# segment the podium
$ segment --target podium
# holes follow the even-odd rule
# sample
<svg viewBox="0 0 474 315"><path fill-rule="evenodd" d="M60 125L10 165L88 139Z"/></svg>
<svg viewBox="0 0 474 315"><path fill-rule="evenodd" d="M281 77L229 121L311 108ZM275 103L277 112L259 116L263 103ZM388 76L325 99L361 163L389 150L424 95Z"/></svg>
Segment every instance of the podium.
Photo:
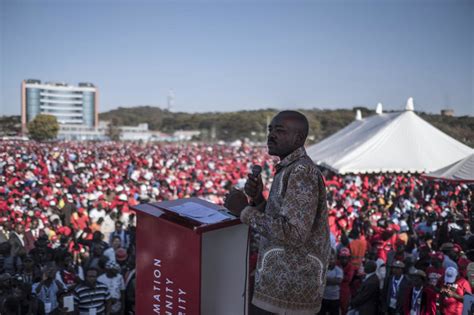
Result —
<svg viewBox="0 0 474 315"><path fill-rule="evenodd" d="M224 208L197 198L189 198L180 200L141 204L131 208L137 212L136 259L136 314L145 315L151 314L196 315L223 315L244 314L248 302L244 296L247 276L246 263L248 227L240 223L240 219L229 215L228 219L220 222L205 224L178 214L168 209L185 204L197 204L217 210Z"/></svg>

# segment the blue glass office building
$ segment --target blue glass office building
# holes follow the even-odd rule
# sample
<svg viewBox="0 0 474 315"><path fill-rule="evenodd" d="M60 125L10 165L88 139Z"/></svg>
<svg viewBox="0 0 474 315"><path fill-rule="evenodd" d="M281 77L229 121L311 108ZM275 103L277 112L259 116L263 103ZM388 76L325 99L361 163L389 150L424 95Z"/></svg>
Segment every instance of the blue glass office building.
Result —
<svg viewBox="0 0 474 315"><path fill-rule="evenodd" d="M60 125L78 125L95 129L98 125L98 105L97 101L98 91L96 87L90 83L79 83L78 86L73 86L63 83L43 83L38 80L29 79L22 82L22 124L23 130L26 130L27 123L34 119L39 114L48 114L56 117Z"/></svg>

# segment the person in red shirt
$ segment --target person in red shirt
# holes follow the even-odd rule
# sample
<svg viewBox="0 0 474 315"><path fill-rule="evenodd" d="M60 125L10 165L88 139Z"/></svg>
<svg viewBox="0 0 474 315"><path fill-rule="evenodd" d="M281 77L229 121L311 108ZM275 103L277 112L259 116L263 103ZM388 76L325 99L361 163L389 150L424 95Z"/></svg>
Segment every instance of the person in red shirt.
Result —
<svg viewBox="0 0 474 315"><path fill-rule="evenodd" d="M426 279L426 273L421 270L416 270L409 275L412 280L412 286L405 292L404 305L404 315L436 315L437 308L436 303L436 293L431 286L425 285Z"/></svg>
<svg viewBox="0 0 474 315"><path fill-rule="evenodd" d="M340 285L340 303L341 315L345 315L347 313L351 298L351 290L350 286L355 274L357 270L350 262L351 256L350 249L344 247L339 250L338 257L338 264L343 271L343 279Z"/></svg>
<svg viewBox="0 0 474 315"><path fill-rule="evenodd" d="M433 288L438 287L440 283L443 283L439 280L444 276L445 270L442 266L442 265L444 258L444 254L441 252L437 252L430 255L431 257L431 266L429 266L426 270L426 272L428 280L428 284L432 286Z"/></svg>
<svg viewBox="0 0 474 315"><path fill-rule="evenodd" d="M443 315L462 315L463 304L464 294L471 294L472 292L469 282L464 278L460 277L457 270L453 267L447 267L444 278L444 284L440 291L440 301L441 311Z"/></svg>
<svg viewBox="0 0 474 315"><path fill-rule="evenodd" d="M85 228L88 227L89 223L89 218L84 208L79 208L78 211L73 213L71 220L71 222L75 230L78 231L76 230L84 231Z"/></svg>

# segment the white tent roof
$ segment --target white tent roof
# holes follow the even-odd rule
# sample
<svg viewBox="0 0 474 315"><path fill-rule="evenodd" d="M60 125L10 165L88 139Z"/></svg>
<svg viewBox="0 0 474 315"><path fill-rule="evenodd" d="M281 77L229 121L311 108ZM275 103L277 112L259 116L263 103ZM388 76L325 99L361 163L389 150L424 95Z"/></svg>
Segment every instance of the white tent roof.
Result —
<svg viewBox="0 0 474 315"><path fill-rule="evenodd" d="M467 182L474 182L474 153L463 159L445 167L433 172L426 174L425 177L436 179L441 179L450 181Z"/></svg>
<svg viewBox="0 0 474 315"><path fill-rule="evenodd" d="M378 114L361 120L356 120L340 131L307 149L308 155L317 163L327 167L341 174L349 173L410 172L430 172L455 162L471 154L474 150L442 132L422 119L410 108L402 112Z"/></svg>

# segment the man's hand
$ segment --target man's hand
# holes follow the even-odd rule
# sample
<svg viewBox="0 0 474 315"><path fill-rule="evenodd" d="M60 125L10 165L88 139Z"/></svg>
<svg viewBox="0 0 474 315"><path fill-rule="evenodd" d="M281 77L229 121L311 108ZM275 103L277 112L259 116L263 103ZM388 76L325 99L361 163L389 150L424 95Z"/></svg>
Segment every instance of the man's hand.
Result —
<svg viewBox="0 0 474 315"><path fill-rule="evenodd" d="M241 211L247 206L248 206L248 202L247 197L242 191L234 189L233 189L225 196L224 203L224 207L226 208L236 216L240 216Z"/></svg>
<svg viewBox="0 0 474 315"><path fill-rule="evenodd" d="M245 185L244 190L248 197L250 197L254 205L258 205L264 201L263 194L262 195L263 189L263 184L262 179L260 174L257 178L253 174L248 174L248 178Z"/></svg>

